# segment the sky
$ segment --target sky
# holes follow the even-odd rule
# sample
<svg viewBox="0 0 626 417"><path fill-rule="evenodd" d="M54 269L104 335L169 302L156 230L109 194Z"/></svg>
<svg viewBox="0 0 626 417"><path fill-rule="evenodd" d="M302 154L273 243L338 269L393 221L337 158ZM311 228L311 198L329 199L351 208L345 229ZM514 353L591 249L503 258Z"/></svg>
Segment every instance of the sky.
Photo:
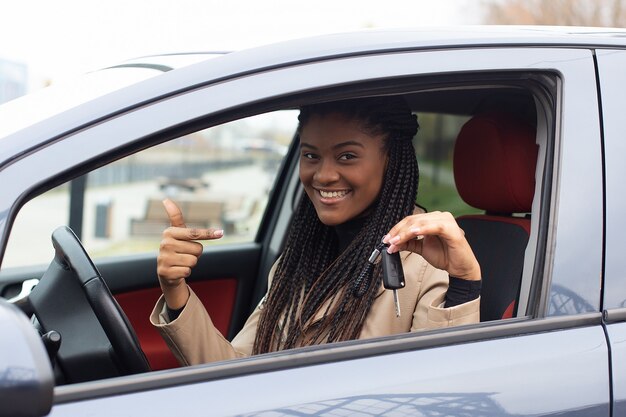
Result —
<svg viewBox="0 0 626 417"><path fill-rule="evenodd" d="M321 34L360 30L366 28L413 27L478 24L480 17L477 6L482 0L319 0L310 1L284 0L110 0L104 1L66 0L13 0L0 3L0 58L26 64L29 70L31 91L48 82L60 82L86 72L136 57L160 53L191 51L219 51L241 49L279 41Z"/></svg>

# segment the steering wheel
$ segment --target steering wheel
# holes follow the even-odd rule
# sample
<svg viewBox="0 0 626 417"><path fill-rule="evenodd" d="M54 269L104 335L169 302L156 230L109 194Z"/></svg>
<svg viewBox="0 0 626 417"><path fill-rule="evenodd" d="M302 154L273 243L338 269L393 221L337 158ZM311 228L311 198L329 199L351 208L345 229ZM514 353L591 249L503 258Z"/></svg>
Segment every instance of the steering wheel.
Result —
<svg viewBox="0 0 626 417"><path fill-rule="evenodd" d="M56 357L56 363L63 378L62 382L78 382L149 371L150 367L133 329L123 311L111 294L104 280L72 230L64 225L52 232L52 239L55 255L40 281L30 294L29 298L42 333L53 330L61 334L61 344Z"/></svg>

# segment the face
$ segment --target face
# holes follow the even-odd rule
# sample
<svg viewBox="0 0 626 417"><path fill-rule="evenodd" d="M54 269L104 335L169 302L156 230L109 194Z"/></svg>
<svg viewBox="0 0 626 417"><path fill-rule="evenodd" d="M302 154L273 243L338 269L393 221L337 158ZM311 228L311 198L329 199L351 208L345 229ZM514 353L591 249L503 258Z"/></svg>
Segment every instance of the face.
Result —
<svg viewBox="0 0 626 417"><path fill-rule="evenodd" d="M362 214L376 199L381 189L387 158L382 135L372 136L364 132L357 121L350 120L339 114L330 114L325 116L313 115L300 131L300 179L308 196L312 202L322 223L332 226L341 224Z"/></svg>

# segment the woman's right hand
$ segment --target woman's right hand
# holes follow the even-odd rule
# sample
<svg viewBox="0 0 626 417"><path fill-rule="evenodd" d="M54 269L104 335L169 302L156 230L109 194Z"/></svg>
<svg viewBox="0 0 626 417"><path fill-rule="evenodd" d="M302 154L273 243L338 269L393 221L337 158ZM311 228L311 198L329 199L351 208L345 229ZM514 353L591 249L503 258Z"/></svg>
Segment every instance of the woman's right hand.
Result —
<svg viewBox="0 0 626 417"><path fill-rule="evenodd" d="M157 275L168 307L175 310L184 307L189 297L189 293L185 279L191 274L191 270L197 263L199 257L202 253L203 247L197 240L217 239L223 237L223 230L210 228L206 229L186 228L182 213L178 206L171 199L165 199L163 203L170 221L170 226L163 232L157 262Z"/></svg>

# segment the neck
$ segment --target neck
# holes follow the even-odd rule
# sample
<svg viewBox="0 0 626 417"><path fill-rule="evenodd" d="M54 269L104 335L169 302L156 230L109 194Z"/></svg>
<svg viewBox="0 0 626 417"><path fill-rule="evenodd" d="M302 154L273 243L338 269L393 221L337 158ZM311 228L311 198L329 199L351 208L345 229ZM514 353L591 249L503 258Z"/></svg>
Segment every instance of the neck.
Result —
<svg viewBox="0 0 626 417"><path fill-rule="evenodd" d="M360 216L362 217L357 217L339 225L334 226L333 228L336 234L338 241L338 245L339 253L342 253L350 244L358 234L361 230L367 220L368 216Z"/></svg>

